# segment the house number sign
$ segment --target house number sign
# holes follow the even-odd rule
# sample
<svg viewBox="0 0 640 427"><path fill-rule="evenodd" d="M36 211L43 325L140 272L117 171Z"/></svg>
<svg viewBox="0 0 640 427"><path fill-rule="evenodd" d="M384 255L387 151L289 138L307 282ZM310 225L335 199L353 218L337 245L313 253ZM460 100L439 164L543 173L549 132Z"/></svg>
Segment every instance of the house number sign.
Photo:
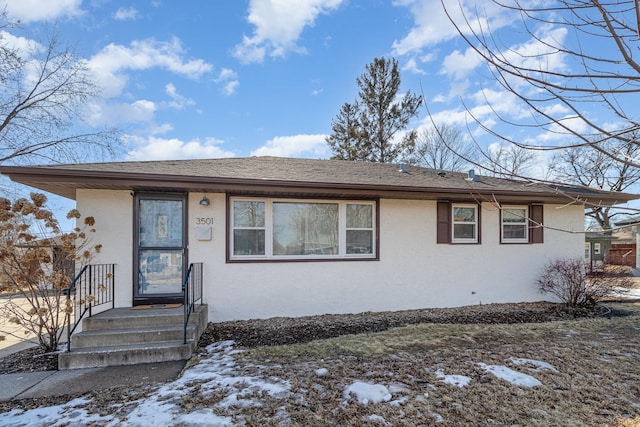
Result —
<svg viewBox="0 0 640 427"><path fill-rule="evenodd" d="M212 241L212 226L214 223L214 217L195 217L195 223L196 239L202 241Z"/></svg>
<svg viewBox="0 0 640 427"><path fill-rule="evenodd" d="M214 221L214 218L212 217L197 217L195 222L197 226L198 225L213 225Z"/></svg>

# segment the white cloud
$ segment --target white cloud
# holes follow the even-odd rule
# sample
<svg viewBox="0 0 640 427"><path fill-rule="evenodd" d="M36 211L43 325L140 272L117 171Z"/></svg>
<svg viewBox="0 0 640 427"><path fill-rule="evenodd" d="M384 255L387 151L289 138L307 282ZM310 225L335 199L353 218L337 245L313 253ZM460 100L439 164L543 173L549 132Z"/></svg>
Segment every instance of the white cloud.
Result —
<svg viewBox="0 0 640 427"><path fill-rule="evenodd" d="M193 99L189 98L183 96L178 93L176 88L171 82L165 86L165 93L171 97L172 101L166 104L170 107L179 110L181 110L188 106L195 105L195 101Z"/></svg>
<svg viewBox="0 0 640 427"><path fill-rule="evenodd" d="M138 10L133 7L128 7L130 8L120 8L116 11L114 15L114 19L123 21L124 20L136 20L139 16L140 15Z"/></svg>
<svg viewBox="0 0 640 427"><path fill-rule="evenodd" d="M251 156L268 156L291 157L324 158L329 157L330 153L327 145L325 139L327 135L320 134L312 135L307 135L303 134L299 135L280 137L276 137L270 140L263 146L251 152Z"/></svg>
<svg viewBox="0 0 640 427"><path fill-rule="evenodd" d="M472 48L467 48L463 54L457 50L454 51L445 57L440 73L453 76L456 79L460 79L466 76L476 68L484 64L484 61L480 55Z"/></svg>
<svg viewBox="0 0 640 427"><path fill-rule="evenodd" d="M408 0L394 0L394 6L408 8L413 16L415 25L404 38L393 43L393 55L402 56L414 52L418 52L424 48L458 37L459 33L447 15L440 1ZM508 9L497 5L492 2L479 2L478 6L482 12L483 16L489 17L490 24L481 16L477 16L474 12L476 8L476 0L444 0L446 10L454 21L458 24L465 34L470 33L464 19L465 15L476 32L479 27L495 30L512 22L505 16L509 14Z"/></svg>
<svg viewBox="0 0 640 427"><path fill-rule="evenodd" d="M5 31L0 31L0 45L4 46L9 49L13 50L17 50L26 58L33 56L35 54L44 50L43 46L37 42L23 37L17 37L12 34Z"/></svg>
<svg viewBox="0 0 640 427"><path fill-rule="evenodd" d="M213 138L207 138L203 140L196 139L186 142L176 138L168 139L153 137L144 138L130 135L126 135L123 139L125 143L136 147L127 152L126 160L167 160L186 159L211 158L234 157L234 153L225 150L220 147L224 141Z"/></svg>
<svg viewBox="0 0 640 427"><path fill-rule="evenodd" d="M0 10L6 9L10 19L18 19L23 22L54 20L61 17L72 17L77 16L83 13L80 7L83 0L52 0L48 1L38 0L5 0L0 2Z"/></svg>
<svg viewBox="0 0 640 427"><path fill-rule="evenodd" d="M402 71L408 71L417 74L425 75L427 73L422 69L421 69L417 63L415 58L410 58L405 64L402 68Z"/></svg>
<svg viewBox="0 0 640 427"><path fill-rule="evenodd" d="M117 125L127 123L151 122L157 109L156 103L146 100L138 100L131 103L95 103L89 106L85 119L89 124L97 126L112 125Z"/></svg>
<svg viewBox="0 0 640 427"><path fill-rule="evenodd" d="M281 57L290 51L305 51L296 44L305 27L313 25L318 15L330 13L341 5L344 0L309 0L302 2L298 0L251 0L249 5L248 22L255 26L253 35L249 37L245 35L240 43L233 48L233 55L243 63L262 62L266 54L272 57Z"/></svg>
<svg viewBox="0 0 640 427"><path fill-rule="evenodd" d="M239 85L239 81L235 80L234 81L228 82L224 84L223 89L223 93L228 96L232 95L236 90Z"/></svg>
<svg viewBox="0 0 640 427"><path fill-rule="evenodd" d="M214 79L214 82L222 84L223 89L223 93L228 96L232 95L236 90L239 84L237 73L230 69L222 68L217 78Z"/></svg>
<svg viewBox="0 0 640 427"><path fill-rule="evenodd" d="M107 98L119 96L126 85L128 77L124 72L128 70L144 70L156 67L164 69L191 79L196 79L212 70L212 65L201 59L194 59L188 60L184 58L184 52L179 39L175 38L168 42L161 42L151 39L131 42L130 47L113 44L109 44L89 60L88 67L96 75L96 81L102 82L103 96Z"/></svg>

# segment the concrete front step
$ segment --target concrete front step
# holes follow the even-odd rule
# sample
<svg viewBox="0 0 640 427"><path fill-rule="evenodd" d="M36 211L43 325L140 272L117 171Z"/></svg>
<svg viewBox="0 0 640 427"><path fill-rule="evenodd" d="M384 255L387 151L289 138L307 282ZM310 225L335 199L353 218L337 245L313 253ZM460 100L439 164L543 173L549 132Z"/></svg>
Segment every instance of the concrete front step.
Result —
<svg viewBox="0 0 640 427"><path fill-rule="evenodd" d="M190 317L187 332L187 343L184 345L184 308L136 310L129 308L113 309L82 320L82 331L72 335L70 352L58 354L58 370L127 365L189 359L200 336L206 327L208 309L206 305L199 305Z"/></svg>
<svg viewBox="0 0 640 427"><path fill-rule="evenodd" d="M98 330L125 329L177 325L182 325L184 321L184 312L182 307L173 309L155 309L139 310L131 308L118 308L101 313L92 317L83 319L82 326L82 331ZM197 314L191 314L190 323L197 323Z"/></svg>
<svg viewBox="0 0 640 427"><path fill-rule="evenodd" d="M58 360L58 369L61 370L113 366L131 365L145 363L152 363L168 361L183 360L190 358L195 346L193 342L185 344L181 341L176 341L172 342L165 342L138 344L106 347L93 347L85 348L70 352L60 354Z"/></svg>
<svg viewBox="0 0 640 427"><path fill-rule="evenodd" d="M176 341L180 341L184 339L184 328L181 324L174 326L163 326L139 328L96 330L83 331L74 335L72 341L72 350L91 347L96 347L113 346L142 343ZM195 325L190 325L187 329L187 341L193 341L196 339L197 329Z"/></svg>

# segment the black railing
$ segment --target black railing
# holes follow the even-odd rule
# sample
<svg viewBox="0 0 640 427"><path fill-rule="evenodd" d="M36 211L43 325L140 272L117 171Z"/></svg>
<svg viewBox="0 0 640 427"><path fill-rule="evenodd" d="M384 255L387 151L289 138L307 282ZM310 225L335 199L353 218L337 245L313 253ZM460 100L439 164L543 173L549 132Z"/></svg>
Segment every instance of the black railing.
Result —
<svg viewBox="0 0 640 427"><path fill-rule="evenodd" d="M114 308L114 286L115 280L114 276L115 264L91 264L83 267L70 286L64 291L67 296L67 316L66 320L67 332L67 351L71 351L71 336L84 316L91 317L93 313L93 308L109 304Z"/></svg>
<svg viewBox="0 0 640 427"><path fill-rule="evenodd" d="M195 305L198 301L202 304L203 275L202 271L203 267L203 263L192 263L190 265L182 287L184 302L184 344L187 344L187 329L190 316L195 310Z"/></svg>

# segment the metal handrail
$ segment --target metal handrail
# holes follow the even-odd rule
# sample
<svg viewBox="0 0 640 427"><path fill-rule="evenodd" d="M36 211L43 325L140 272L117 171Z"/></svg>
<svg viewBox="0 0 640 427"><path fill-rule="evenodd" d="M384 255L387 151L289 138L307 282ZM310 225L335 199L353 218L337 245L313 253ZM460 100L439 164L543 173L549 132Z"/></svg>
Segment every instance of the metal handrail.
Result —
<svg viewBox="0 0 640 427"><path fill-rule="evenodd" d="M198 300L202 306L202 291L203 287L202 274L203 263L192 263L189 267L184 281L182 286L184 313L184 328L183 343L187 344L187 330L190 316L195 310L195 305Z"/></svg>
<svg viewBox="0 0 640 427"><path fill-rule="evenodd" d="M93 307L111 303L111 308L115 308L114 290L115 276L114 278L115 264L90 264L84 266L72 282L70 286L63 291L67 298L67 312L66 316L67 338L67 351L71 352L71 338L72 334L88 312L88 317L92 317ZM74 318L73 327L71 324L72 313Z"/></svg>

